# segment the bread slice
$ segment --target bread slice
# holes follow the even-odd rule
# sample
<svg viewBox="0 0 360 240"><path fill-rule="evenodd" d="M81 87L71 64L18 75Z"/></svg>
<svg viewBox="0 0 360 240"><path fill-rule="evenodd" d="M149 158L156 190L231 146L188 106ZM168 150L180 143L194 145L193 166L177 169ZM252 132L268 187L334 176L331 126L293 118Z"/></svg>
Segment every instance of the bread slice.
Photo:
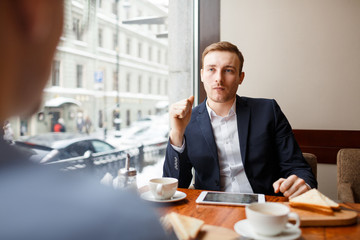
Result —
<svg viewBox="0 0 360 240"><path fill-rule="evenodd" d="M328 215L334 215L333 209L338 209L340 208L339 204L336 203L328 198L324 195L320 193L317 189L312 189L300 195L289 200L289 204L291 207L295 207L307 210L325 214Z"/></svg>
<svg viewBox="0 0 360 240"><path fill-rule="evenodd" d="M340 205L327 197L328 196L323 195L320 191L319 193L323 199L333 210L340 210Z"/></svg>
<svg viewBox="0 0 360 240"><path fill-rule="evenodd" d="M171 213L166 215L165 218L165 222L166 222L170 223L173 228L176 235L179 240L188 240L195 239L204 223L202 220L195 218L178 214L174 212Z"/></svg>

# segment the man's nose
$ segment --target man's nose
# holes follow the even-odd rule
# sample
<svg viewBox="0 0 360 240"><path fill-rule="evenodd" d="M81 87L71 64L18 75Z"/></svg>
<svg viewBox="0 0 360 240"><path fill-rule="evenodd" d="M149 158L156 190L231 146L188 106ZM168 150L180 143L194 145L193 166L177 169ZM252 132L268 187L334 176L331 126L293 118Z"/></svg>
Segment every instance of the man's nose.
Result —
<svg viewBox="0 0 360 240"><path fill-rule="evenodd" d="M222 82L223 76L221 75L223 75L221 71L217 71L216 75L215 76L215 82L220 84Z"/></svg>

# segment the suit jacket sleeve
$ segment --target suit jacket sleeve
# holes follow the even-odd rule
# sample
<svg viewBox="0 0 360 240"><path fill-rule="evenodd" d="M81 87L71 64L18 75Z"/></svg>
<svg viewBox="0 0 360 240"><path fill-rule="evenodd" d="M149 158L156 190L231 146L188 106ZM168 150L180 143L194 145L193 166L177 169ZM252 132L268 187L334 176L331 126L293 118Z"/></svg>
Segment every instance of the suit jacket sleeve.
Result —
<svg viewBox="0 0 360 240"><path fill-rule="evenodd" d="M273 104L275 119L275 139L277 155L280 169L280 174L286 178L293 174L301 178L312 188L317 188L317 181L312 173L311 168L304 158L300 149L297 143L293 134L292 129L288 121L278 105L274 99Z"/></svg>
<svg viewBox="0 0 360 240"><path fill-rule="evenodd" d="M179 182L178 183L178 187L183 188L188 188L191 182L192 178L192 174L191 172L192 166L188 158L186 145L185 143L185 147L184 152L180 153L173 149L171 145L169 139L166 151L165 160L163 167L163 177L170 177L177 178Z"/></svg>

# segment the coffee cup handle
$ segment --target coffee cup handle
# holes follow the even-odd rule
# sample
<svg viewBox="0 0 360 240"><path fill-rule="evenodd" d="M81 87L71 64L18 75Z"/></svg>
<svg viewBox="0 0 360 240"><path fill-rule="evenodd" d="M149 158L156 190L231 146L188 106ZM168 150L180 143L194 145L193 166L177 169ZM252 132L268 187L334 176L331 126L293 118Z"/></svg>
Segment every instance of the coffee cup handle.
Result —
<svg viewBox="0 0 360 240"><path fill-rule="evenodd" d="M156 188L156 191L157 195L162 196L163 194L163 184L158 184Z"/></svg>
<svg viewBox="0 0 360 240"><path fill-rule="evenodd" d="M299 228L300 224L300 218L298 214L293 212L291 212L288 214L288 218L290 219L294 219L295 220L295 224L287 223L286 225L286 229L295 229Z"/></svg>

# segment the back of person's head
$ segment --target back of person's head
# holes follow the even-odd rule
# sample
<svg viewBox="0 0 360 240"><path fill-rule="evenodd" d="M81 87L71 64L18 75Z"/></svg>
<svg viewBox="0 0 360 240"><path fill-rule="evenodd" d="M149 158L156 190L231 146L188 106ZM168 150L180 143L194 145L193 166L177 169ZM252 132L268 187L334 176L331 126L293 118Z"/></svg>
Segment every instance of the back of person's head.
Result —
<svg viewBox="0 0 360 240"><path fill-rule="evenodd" d="M0 141L0 190L1 194L0 215L0 239L56 240L67 239L165 239L165 235L156 215L134 193L111 191L93 183L84 176L75 175L71 178L63 172L54 173L48 166L30 165L18 148ZM29 115L36 111L41 101L42 93L49 76L54 55L63 27L63 0L0 0L0 78L0 123L11 117L19 115Z"/></svg>
<svg viewBox="0 0 360 240"><path fill-rule="evenodd" d="M36 0L38 1L28 0L17 1L11 0L0 0L0 51L2 55L0 59L0 121L19 115L28 116L37 110L41 102L42 93L48 79L50 72L53 58L63 27L63 0Z"/></svg>
<svg viewBox="0 0 360 240"><path fill-rule="evenodd" d="M212 44L205 48L202 55L202 67L203 69L204 60L205 56L209 53L215 51L225 51L235 53L238 57L240 61L239 73L241 74L243 66L244 60L244 58L237 46L229 42L225 41L220 41L222 42L217 42Z"/></svg>

